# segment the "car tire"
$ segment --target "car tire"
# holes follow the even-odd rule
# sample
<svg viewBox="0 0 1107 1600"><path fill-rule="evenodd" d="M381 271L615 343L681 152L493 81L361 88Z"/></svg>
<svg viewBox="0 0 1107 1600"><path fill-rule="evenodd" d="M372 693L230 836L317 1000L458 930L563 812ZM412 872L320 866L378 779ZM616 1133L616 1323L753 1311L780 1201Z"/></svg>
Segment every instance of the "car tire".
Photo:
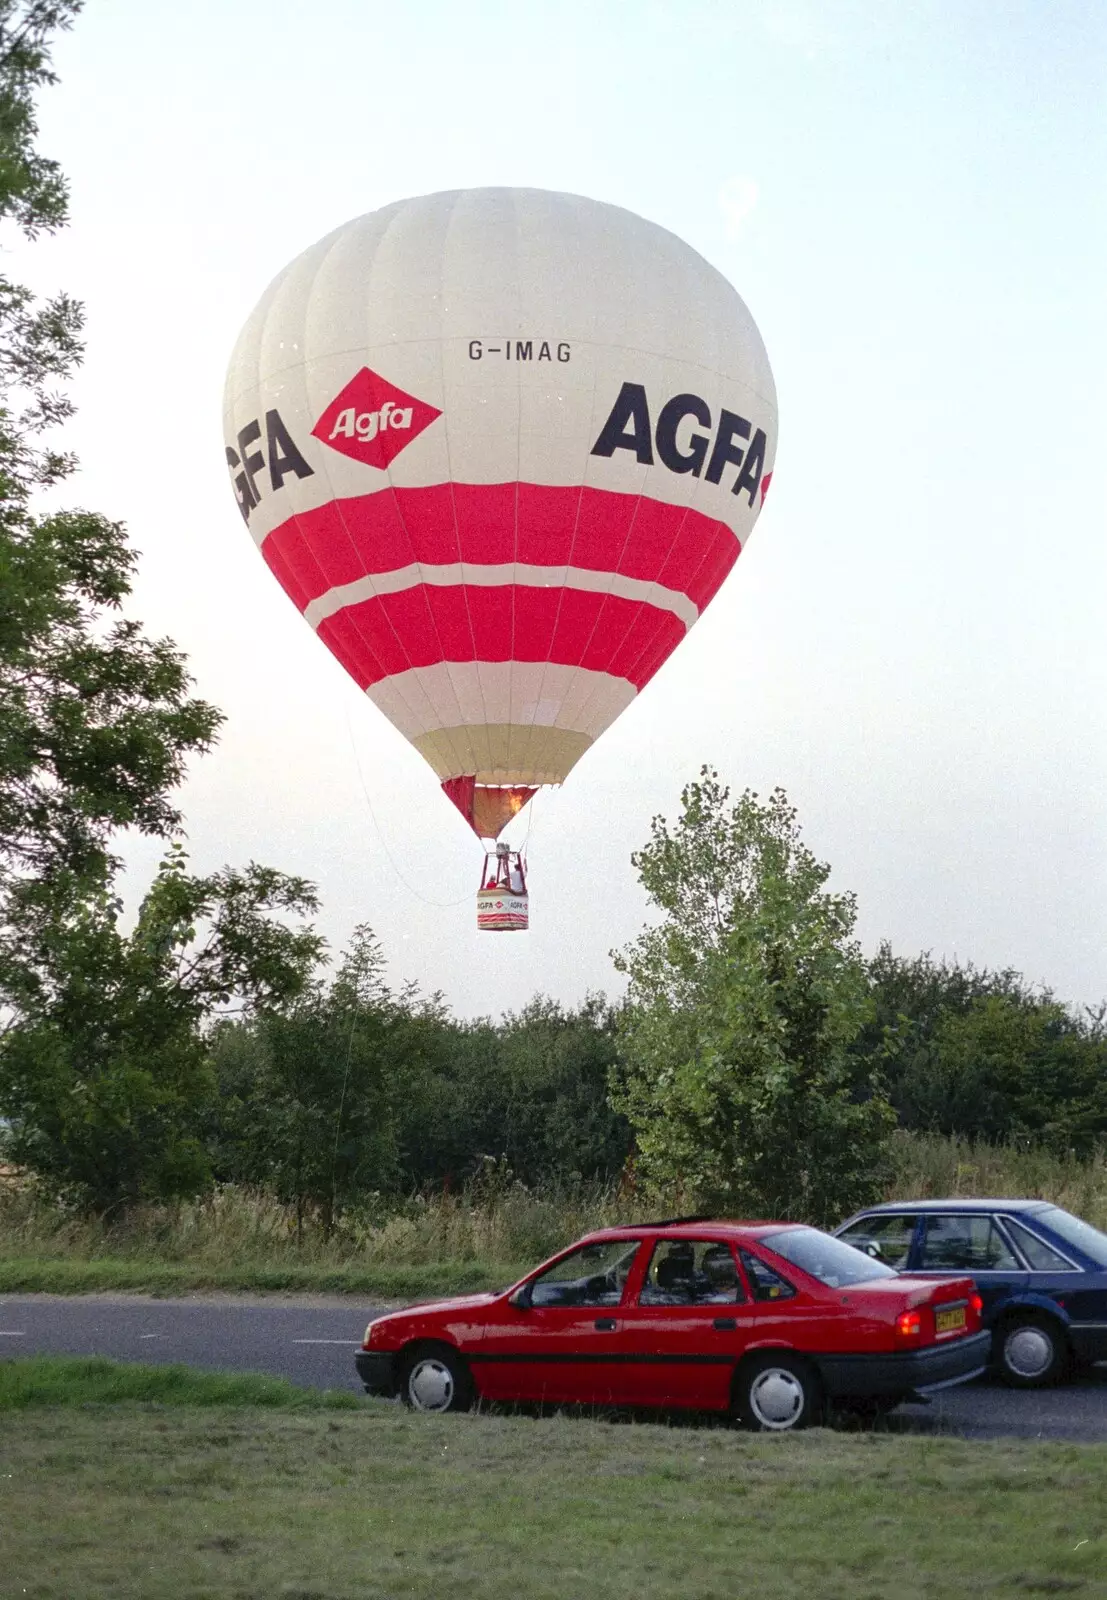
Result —
<svg viewBox="0 0 1107 1600"><path fill-rule="evenodd" d="M806 1362L785 1352L775 1353L770 1352L753 1357L739 1367L734 1380L733 1415L740 1426L752 1431L781 1432L805 1428L823 1420L824 1400L818 1376Z"/></svg>
<svg viewBox="0 0 1107 1600"><path fill-rule="evenodd" d="M467 1411L475 1400L475 1391L466 1363L457 1351L445 1345L425 1345L409 1352L401 1363L399 1389L401 1400L411 1409L432 1414Z"/></svg>
<svg viewBox="0 0 1107 1600"><path fill-rule="evenodd" d="M1053 1385L1063 1376L1069 1361L1068 1343L1063 1329L1055 1319L1044 1313L1026 1312L1009 1316L1000 1323L993 1337L993 1362L999 1378L1009 1386L1019 1388L1041 1388Z"/></svg>

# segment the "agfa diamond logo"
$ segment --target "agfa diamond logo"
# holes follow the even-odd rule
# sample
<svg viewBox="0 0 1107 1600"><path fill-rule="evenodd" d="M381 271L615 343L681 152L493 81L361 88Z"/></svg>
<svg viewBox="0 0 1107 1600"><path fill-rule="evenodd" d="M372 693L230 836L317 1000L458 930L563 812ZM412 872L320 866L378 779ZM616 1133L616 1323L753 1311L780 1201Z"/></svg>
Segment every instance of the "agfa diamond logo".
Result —
<svg viewBox="0 0 1107 1600"><path fill-rule="evenodd" d="M350 381L329 405L312 430L312 435L340 453L378 469L385 469L400 452L441 415L441 411L405 392L365 366Z"/></svg>

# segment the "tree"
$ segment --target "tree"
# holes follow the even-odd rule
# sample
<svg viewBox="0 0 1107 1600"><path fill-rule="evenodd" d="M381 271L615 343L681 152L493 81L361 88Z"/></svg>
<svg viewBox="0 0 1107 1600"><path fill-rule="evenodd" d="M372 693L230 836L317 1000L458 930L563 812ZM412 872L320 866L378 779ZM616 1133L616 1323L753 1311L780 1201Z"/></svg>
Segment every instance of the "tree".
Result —
<svg viewBox="0 0 1107 1600"><path fill-rule="evenodd" d="M923 1094L927 1125L942 1133L955 1133L990 1141L1013 1138L1089 1155L1107 1128L1107 1042L1051 998L1033 1005L1017 1004L1011 997L994 995L978 1001L966 1015L949 1014L942 1020Z"/></svg>
<svg viewBox="0 0 1107 1600"><path fill-rule="evenodd" d="M295 1006L280 1014L261 1014L245 1026L222 1028L215 1042L214 1061L220 1090L212 1137L220 1177L272 1188L282 1199L295 1204L300 1223L308 1212L319 1217L328 1231L342 1208L400 1186L399 1109L422 1070L422 1050L442 1018L439 996L423 1000L410 988L394 993L387 983L380 944L367 926L358 927L331 985L311 984Z"/></svg>
<svg viewBox="0 0 1107 1600"><path fill-rule="evenodd" d="M7 970L18 974L17 1007L0 1047L0 1110L10 1121L8 1158L34 1171L46 1191L85 1210L103 1214L139 1201L192 1195L210 1184L209 1158L200 1136L202 1117L215 1092L207 1035L215 1018L234 1007L263 1014L301 993L321 953L321 941L310 928L292 921L316 909L314 892L304 881L258 866L191 877L179 848L166 857L129 934L121 930L121 902L107 891L94 895L74 879L54 884L51 897L25 901L19 924L5 930L5 941L19 941L18 955L5 948Z"/></svg>
<svg viewBox="0 0 1107 1600"><path fill-rule="evenodd" d="M38 305L28 290L0 276L0 897L28 876L75 873L102 891L111 866L109 836L122 826L169 838L181 823L170 796L190 755L210 748L222 716L213 707L191 696L184 657L168 640L149 640L140 625L119 615L137 562L121 525L86 510L34 514L33 495L60 484L76 467L73 456L42 444L42 434L72 415L72 404L52 387L72 374L81 357L82 307L65 293ZM52 34L71 25L80 0L0 0L0 216L30 238L66 222L67 188L58 166L35 151L34 93L54 81L49 50Z"/></svg>
<svg viewBox="0 0 1107 1600"><path fill-rule="evenodd" d="M616 1015L602 995L590 995L574 1010L538 994L517 1013L505 1015L498 1023L486 1018L460 1024L442 1016L418 1056L407 1058L399 1068L404 1089L397 1099L397 1135L403 1181L407 1187L462 1184L480 1171L490 1158L502 1161L516 1178L529 1185L611 1178L621 1170L629 1150L629 1125L608 1103L608 1079L618 1051Z"/></svg>
<svg viewBox="0 0 1107 1600"><path fill-rule="evenodd" d="M826 1222L879 1193L887 1172L887 1137L894 1119L873 1068L848 1049L869 1014L868 975L854 936L855 897L825 891L829 871L803 843L795 812L779 788L765 801L747 790L734 805L715 771L707 767L682 793L682 811L674 826L655 816L648 845L631 858L660 920L614 959L630 980L622 1030L624 1059L613 1080L613 1104L628 1116L637 1138L637 1168L647 1186L694 1205Z"/></svg>
<svg viewBox="0 0 1107 1600"><path fill-rule="evenodd" d="M873 1011L852 1045L855 1053L880 1064L891 1103L901 1124L908 1129L929 1129L935 1126L932 1113L935 1095L933 1070L939 1033L948 1018L968 1016L978 1004L994 996L1018 1007L1032 1007L1053 997L1033 989L1012 968L995 971L933 958L928 951L911 958L897 957L888 942L883 942L869 964Z"/></svg>
<svg viewBox="0 0 1107 1600"><path fill-rule="evenodd" d="M589 994L577 1009L569 1009L539 994L517 1013L505 1016L498 1030L506 1090L503 1140L488 1153L505 1154L513 1171L527 1183L554 1177L569 1181L616 1176L624 1165L631 1145L626 1119L612 1109L607 1096L608 1080L618 1058L618 1015L601 994Z"/></svg>
<svg viewBox="0 0 1107 1600"><path fill-rule="evenodd" d="M286 924L314 908L313 891L300 880L260 867L190 878L180 854L170 854L144 902L133 934L122 932L112 844L121 827L171 839L182 822L173 795L190 756L211 748L222 714L192 694L184 656L170 641L148 639L140 624L121 615L137 561L121 525L86 510L39 511L36 496L63 483L76 466L73 456L44 443L43 435L73 415L70 401L53 387L71 375L81 356L82 309L68 294L37 304L28 290L0 276L0 1023L0 1114L10 1119L10 1157L33 1168L51 1191L99 1211L142 1198L193 1192L207 1180L207 1159L196 1138L198 1115L210 1087L204 1035L215 1012L232 1003L273 1007L298 990L321 945L310 929ZM80 0L0 0L0 217L30 238L66 222L67 188L57 164L37 154L34 95L52 82L50 40L78 14Z"/></svg>
<svg viewBox="0 0 1107 1600"><path fill-rule="evenodd" d="M1073 1013L1046 988L1031 985L1014 969L995 971L933 959L928 952L911 959L897 958L885 943L870 963L874 1014L855 1042L855 1052L879 1061L889 1086L889 1097L904 1127L991 1141L1014 1137L1087 1151L1107 1127L1107 1051L1102 1012Z"/></svg>

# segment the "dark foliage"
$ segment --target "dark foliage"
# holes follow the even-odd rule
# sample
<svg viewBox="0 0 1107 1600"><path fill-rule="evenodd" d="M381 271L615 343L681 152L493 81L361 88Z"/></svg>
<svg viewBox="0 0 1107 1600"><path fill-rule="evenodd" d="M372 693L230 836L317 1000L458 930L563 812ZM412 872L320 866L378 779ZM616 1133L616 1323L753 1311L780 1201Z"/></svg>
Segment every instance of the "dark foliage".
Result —
<svg viewBox="0 0 1107 1600"><path fill-rule="evenodd" d="M291 1012L220 1027L212 1053L219 1088L208 1136L218 1177L273 1188L281 1197L330 1221L339 1208L417 1189L460 1187L478 1171L487 1156L502 1159L523 1182L609 1178L620 1172L630 1150L627 1124L608 1107L605 1082L615 1055L614 1016L602 998L591 996L577 1012L540 997L501 1023L457 1024L437 998L388 988L379 947L368 929L362 928L330 988L317 986Z"/></svg>
<svg viewBox="0 0 1107 1600"><path fill-rule="evenodd" d="M0 894L29 877L64 872L102 881L110 866L109 837L120 826L166 838L181 822L170 797L189 756L210 747L222 716L211 706L190 696L185 659L169 640L149 640L140 625L118 614L130 588L137 558L121 525L92 512L72 509L38 517L29 509L33 493L64 481L76 465L72 456L43 441L43 434L72 415L71 402L53 386L69 377L81 359L82 307L65 294L37 304L29 291L0 275ZM0 0L0 216L30 237L65 224L68 190L57 165L36 152L35 93L53 82L49 43L58 29L68 27L80 7L71 0Z"/></svg>
<svg viewBox="0 0 1107 1600"><path fill-rule="evenodd" d="M890 1098L903 1127L993 1141L1014 1138L1043 1141L1056 1148L1086 1152L1107 1133L1107 1046L1102 1013L1076 1013L1011 969L995 972L933 959L929 954L899 959L885 943L869 965L875 1014L853 1045L858 1055L881 1062Z"/></svg>

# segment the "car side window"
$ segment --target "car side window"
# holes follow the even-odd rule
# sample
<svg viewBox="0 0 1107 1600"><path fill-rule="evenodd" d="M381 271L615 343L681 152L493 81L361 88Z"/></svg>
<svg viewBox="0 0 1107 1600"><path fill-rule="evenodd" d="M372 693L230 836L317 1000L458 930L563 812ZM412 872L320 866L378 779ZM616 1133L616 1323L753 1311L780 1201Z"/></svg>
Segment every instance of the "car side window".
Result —
<svg viewBox="0 0 1107 1600"><path fill-rule="evenodd" d="M985 1214L943 1215L928 1216L920 1265L922 1269L975 1272L992 1270L1019 1271L1019 1265L1012 1251L995 1226L991 1217Z"/></svg>
<svg viewBox="0 0 1107 1600"><path fill-rule="evenodd" d="M740 1256L755 1302L775 1301L794 1297L797 1291L791 1283L760 1259L746 1250L741 1250Z"/></svg>
<svg viewBox="0 0 1107 1600"><path fill-rule="evenodd" d="M893 1214L880 1212L861 1219L836 1235L841 1239L889 1266L901 1270L906 1269L916 1225L916 1216L912 1214Z"/></svg>
<svg viewBox="0 0 1107 1600"><path fill-rule="evenodd" d="M729 1245L721 1241L668 1239L658 1241L652 1253L639 1299L641 1305L702 1305L744 1302L746 1297L740 1285L734 1257Z"/></svg>
<svg viewBox="0 0 1107 1600"><path fill-rule="evenodd" d="M535 1307L558 1306L611 1306L619 1304L627 1278L641 1240L623 1238L582 1245L531 1281L530 1304Z"/></svg>
<svg viewBox="0 0 1107 1600"><path fill-rule="evenodd" d="M1007 1216L1004 1221L1032 1271L1072 1273L1075 1269L1070 1261L1021 1224Z"/></svg>

